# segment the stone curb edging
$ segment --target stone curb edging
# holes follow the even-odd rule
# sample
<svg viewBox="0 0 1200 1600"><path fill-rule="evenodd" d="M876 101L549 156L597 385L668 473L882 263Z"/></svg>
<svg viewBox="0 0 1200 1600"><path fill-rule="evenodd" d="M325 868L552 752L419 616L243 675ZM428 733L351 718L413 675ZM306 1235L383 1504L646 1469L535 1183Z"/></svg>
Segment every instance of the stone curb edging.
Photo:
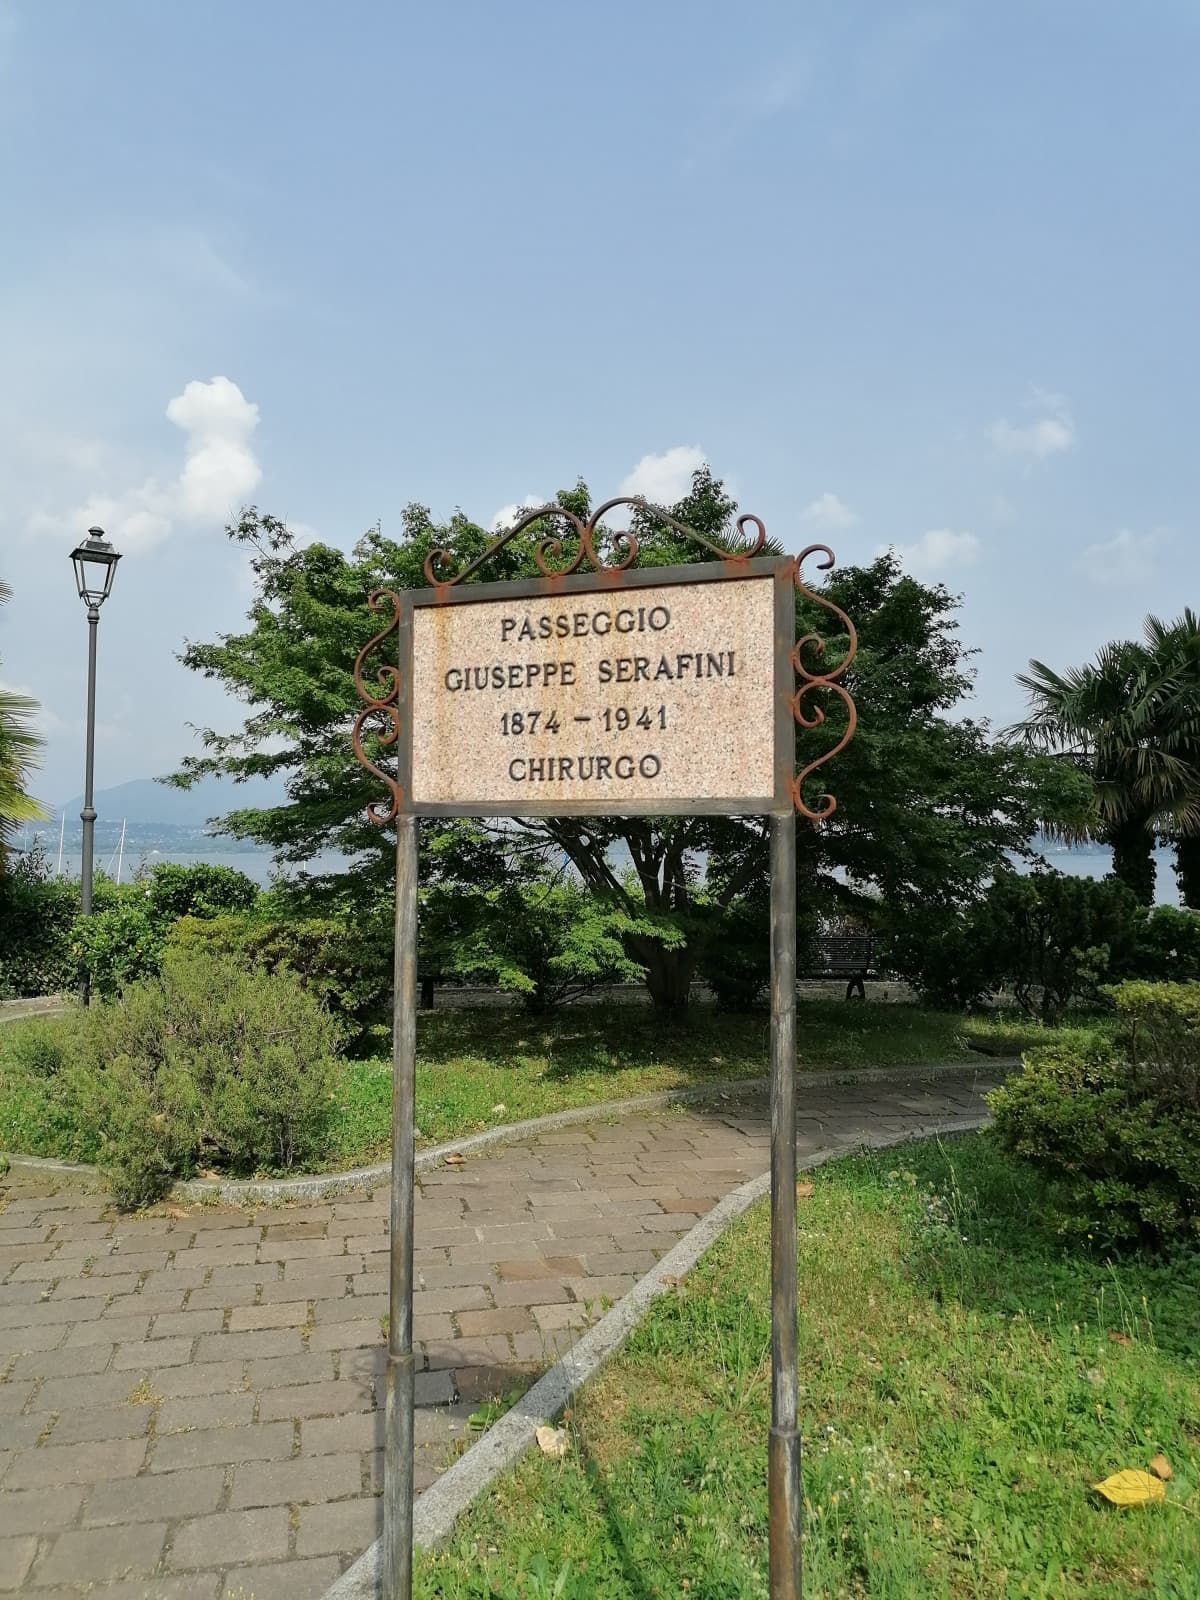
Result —
<svg viewBox="0 0 1200 1600"><path fill-rule="evenodd" d="M502 1125L415 1152L416 1171L432 1168L452 1153L469 1153L582 1123L715 1099L737 1099L763 1093L770 1087L768 1077L719 1081L698 1087L674 1089L636 1098L571 1108L542 1117ZM316 1200L350 1190L380 1188L390 1182L390 1161L340 1172L277 1180L185 1180L175 1184L164 1199L194 1203L275 1204L291 1200ZM1020 1064L1020 1058L980 1056L979 1061L875 1068L845 1069L797 1074L797 1087L823 1088L846 1085L933 1080L975 1072L1011 1070ZM0 1151L12 1170L22 1169L79 1183L99 1183L103 1178L95 1165Z"/></svg>
<svg viewBox="0 0 1200 1600"><path fill-rule="evenodd" d="M0 1002L0 1023L52 1016L64 1015L70 1008L68 998L63 995L54 995Z"/></svg>
<svg viewBox="0 0 1200 1600"><path fill-rule="evenodd" d="M416 1501L414 1509L414 1545L430 1550L447 1540L457 1520L477 1496L530 1447L537 1429L560 1415L574 1393L615 1354L658 1297L689 1272L730 1225L771 1188L769 1169L724 1197L649 1272ZM812 1170L842 1156L884 1149L921 1138L974 1132L988 1123L987 1115L913 1127L902 1133L819 1150L799 1164L799 1170ZM380 1543L378 1539L326 1592L322 1600L376 1600L380 1593Z"/></svg>

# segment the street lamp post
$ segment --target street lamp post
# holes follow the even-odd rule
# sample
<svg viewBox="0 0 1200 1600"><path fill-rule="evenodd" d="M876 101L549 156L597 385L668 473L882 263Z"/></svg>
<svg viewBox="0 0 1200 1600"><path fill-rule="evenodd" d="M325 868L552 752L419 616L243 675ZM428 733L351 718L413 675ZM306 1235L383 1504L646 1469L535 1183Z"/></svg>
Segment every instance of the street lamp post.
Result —
<svg viewBox="0 0 1200 1600"><path fill-rule="evenodd" d="M85 776L84 804L82 811L81 911L85 917L92 913L94 824L96 817L93 801L97 636L100 607L111 591L119 554L106 539L101 528L91 527L87 538L71 552L79 596L87 606L89 633ZM78 976L78 991L81 1004L87 1006L90 1000L90 976L85 959L81 958Z"/></svg>

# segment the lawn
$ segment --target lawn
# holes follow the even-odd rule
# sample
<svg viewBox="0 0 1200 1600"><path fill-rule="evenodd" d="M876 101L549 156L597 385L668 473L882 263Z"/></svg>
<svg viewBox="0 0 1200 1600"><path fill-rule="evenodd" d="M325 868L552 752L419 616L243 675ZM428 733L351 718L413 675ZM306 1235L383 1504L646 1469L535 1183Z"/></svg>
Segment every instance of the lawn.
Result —
<svg viewBox="0 0 1200 1600"><path fill-rule="evenodd" d="M708 1006L695 1006L684 1020L670 1020L646 1008L581 1006L542 1019L510 1010L435 1011L419 1017L416 1120L422 1143L437 1143L497 1125L537 1117L559 1110L718 1081L762 1077L768 1072L769 1022L767 1015L727 1016ZM979 1049L995 1054L1018 1054L1028 1043L1054 1036L1036 1025L1001 1014L968 1017L906 1005L805 1000L798 1007L798 1051L801 1070L850 1069L898 1065L980 1061ZM349 1066L338 1129L338 1158L346 1163L386 1155L390 1136L391 1058L383 1056Z"/></svg>
<svg viewBox="0 0 1200 1600"><path fill-rule="evenodd" d="M701 1005L681 1020L666 1019L645 1007L582 1007L539 1018L508 1009L435 1011L419 1017L416 1116L420 1143L429 1144L564 1109L729 1079L761 1077L768 1071L769 1025L767 1015L727 1016ZM797 1011L801 1070L980 1061L979 1051L1016 1055L1025 1044L1054 1036L1034 1023L1001 1014L968 1017L905 1005L804 1000ZM29 1019L0 1026L0 1149L80 1160L94 1160L99 1132L70 1104L64 1084L38 1070L37 1040L75 1024L69 1017ZM390 1145L391 1057L383 1054L345 1063L325 1167L335 1169L385 1158Z"/></svg>
<svg viewBox="0 0 1200 1600"><path fill-rule="evenodd" d="M1053 1234L1054 1193L981 1136L844 1160L817 1173L813 1196L801 1200L800 1266L805 1595L893 1600L994 1600L1014 1596L1193 1599L1200 1591L1200 1260L1113 1263L1067 1255ZM416 1592L424 1600L642 1600L653 1595L738 1600L766 1595L765 1443L769 1406L769 1216L764 1204L736 1225L688 1280L658 1302L618 1357L575 1399L564 1461L528 1454L460 1524L448 1548L420 1558ZM1122 1468L1144 1468L1160 1452L1175 1470L1162 1504L1122 1510L1103 1502L1090 1485Z"/></svg>

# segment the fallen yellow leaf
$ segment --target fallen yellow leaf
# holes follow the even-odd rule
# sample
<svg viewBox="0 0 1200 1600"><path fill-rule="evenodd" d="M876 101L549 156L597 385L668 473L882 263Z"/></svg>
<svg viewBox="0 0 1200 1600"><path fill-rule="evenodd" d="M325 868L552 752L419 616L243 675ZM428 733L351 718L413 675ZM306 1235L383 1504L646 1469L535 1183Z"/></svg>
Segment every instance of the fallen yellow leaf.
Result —
<svg viewBox="0 0 1200 1600"><path fill-rule="evenodd" d="M535 1438L543 1454L555 1459L561 1459L566 1453L568 1438L566 1430L543 1425L536 1430Z"/></svg>
<svg viewBox="0 0 1200 1600"><path fill-rule="evenodd" d="M1126 1507L1159 1502L1165 1500L1165 1489L1162 1481L1149 1473L1135 1469L1125 1469L1092 1486L1094 1490L1115 1505Z"/></svg>
<svg viewBox="0 0 1200 1600"><path fill-rule="evenodd" d="M1149 1463L1151 1472L1160 1480L1169 1481L1173 1476L1173 1470L1167 1458L1159 1452Z"/></svg>

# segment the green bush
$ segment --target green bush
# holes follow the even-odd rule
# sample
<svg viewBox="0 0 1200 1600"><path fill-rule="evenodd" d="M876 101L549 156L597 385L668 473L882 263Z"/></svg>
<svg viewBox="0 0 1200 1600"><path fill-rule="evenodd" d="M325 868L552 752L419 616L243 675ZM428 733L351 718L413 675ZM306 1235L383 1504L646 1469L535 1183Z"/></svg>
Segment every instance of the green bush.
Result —
<svg viewBox="0 0 1200 1600"><path fill-rule="evenodd" d="M1184 1241L1200 1244L1200 986L1135 982L1107 990L1122 1023L1116 1037L1098 1033L1083 1042L1042 1047L1026 1053L1022 1072L988 1097L997 1137L1007 1150L1027 1159L1061 1182L1067 1201L1060 1227L1065 1234L1101 1247L1141 1247L1160 1250Z"/></svg>
<svg viewBox="0 0 1200 1600"><path fill-rule="evenodd" d="M181 918L210 919L230 910L245 910L258 900L259 888L247 875L229 868L200 863L185 866L164 862L129 885L118 886L104 879L97 880L92 915L78 918L74 930L75 945L89 973L92 992L104 998L116 998L132 983L160 972L171 926Z"/></svg>
<svg viewBox="0 0 1200 1600"><path fill-rule="evenodd" d="M771 980L770 899L764 892L737 898L728 907L711 906L711 922L700 945L699 974L713 994L716 1004L723 1011L737 1013L753 1011L765 1005ZM801 975L816 963L817 916L803 901L797 907L797 970Z"/></svg>
<svg viewBox="0 0 1200 1600"><path fill-rule="evenodd" d="M442 980L493 986L520 995L529 1012L543 1013L605 985L641 980L643 970L626 955L622 935L632 930L649 931L650 919L632 917L625 909L569 880L534 878L474 890L453 882L432 884L421 891L422 955Z"/></svg>
<svg viewBox="0 0 1200 1600"><path fill-rule="evenodd" d="M999 989L1001 981L990 953L976 936L972 910L954 907L933 906L921 908L886 909L881 913L878 958L882 969L908 981L925 1004L945 1009L971 1009Z"/></svg>
<svg viewBox="0 0 1200 1600"><path fill-rule="evenodd" d="M228 912L250 910L261 895L258 886L247 874L228 867L203 863L186 864L162 863L154 868L146 880L151 914L158 923L166 924L184 916L213 917Z"/></svg>
<svg viewBox="0 0 1200 1600"><path fill-rule="evenodd" d="M374 1024L387 1020L392 980L391 931L380 932L373 924L361 930L348 917L269 919L247 913L228 913L205 920L194 916L182 917L171 927L167 937L168 950L222 957L269 972L288 971L345 1026L349 1044L356 1044Z"/></svg>
<svg viewBox="0 0 1200 1600"><path fill-rule="evenodd" d="M74 930L75 946L88 973L91 991L97 997L109 999L118 997L129 984L157 974L161 970L164 930L151 914L148 888L137 883L119 888L109 885L106 892L99 894L91 915L77 918Z"/></svg>
<svg viewBox="0 0 1200 1600"><path fill-rule="evenodd" d="M141 1204L162 1193L174 1177L191 1175L200 1167L216 1166L235 1175L286 1171L297 1163L317 1161L326 1149L337 1080L339 1031L334 1021L291 971L270 973L213 955L168 953L160 976L130 984L120 1003L98 1003L84 1020L65 1074L84 1121L99 1130L99 1160L122 1204Z"/></svg>
<svg viewBox="0 0 1200 1600"><path fill-rule="evenodd" d="M1072 877L1056 871L1038 871L1025 875L1006 870L997 874L981 901L967 908L931 908L889 926L884 951L885 964L912 983L922 998L934 1004L969 1006L1006 989L1022 1009L1048 1023L1057 1021L1069 1005L1096 1002L1100 986L1109 978L1128 975L1137 940L1138 908L1132 895L1120 882Z"/></svg>
<svg viewBox="0 0 1200 1600"><path fill-rule="evenodd" d="M1121 975L1154 981L1193 982L1200 980L1200 912L1178 909L1169 905L1138 909L1133 950Z"/></svg>
<svg viewBox="0 0 1200 1600"><path fill-rule="evenodd" d="M53 876L48 859L41 851L31 851L0 871L0 998L33 997L61 992L75 987L77 959L71 931L79 910L80 894L78 883Z"/></svg>
<svg viewBox="0 0 1200 1600"><path fill-rule="evenodd" d="M79 1103L75 1084L68 1068L78 1054L78 1038L86 1015L75 1009L63 1015L9 1022L0 1029L0 1148L37 1156L94 1162L98 1152L98 1133L95 1122L86 1117Z"/></svg>
<svg viewBox="0 0 1200 1600"><path fill-rule="evenodd" d="M769 897L759 895L742 899L730 907L720 921L719 932L714 929L703 943L699 971L721 1010L731 1012L753 1011L763 1004L770 986L770 918Z"/></svg>

